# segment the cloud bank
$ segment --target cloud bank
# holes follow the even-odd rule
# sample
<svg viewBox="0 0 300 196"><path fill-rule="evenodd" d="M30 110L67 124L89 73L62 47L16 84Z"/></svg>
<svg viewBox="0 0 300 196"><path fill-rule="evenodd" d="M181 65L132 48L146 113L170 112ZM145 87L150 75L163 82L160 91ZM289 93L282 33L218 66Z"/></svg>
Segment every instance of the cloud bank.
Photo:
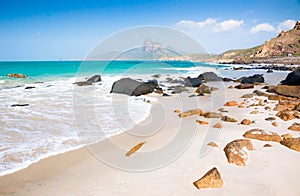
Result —
<svg viewBox="0 0 300 196"><path fill-rule="evenodd" d="M284 21L279 23L276 27L268 23L262 23L258 24L255 26L251 28L250 32L254 34L261 32L272 32L277 33L281 31L282 30L290 30L295 25L296 21L294 20L286 20Z"/></svg>

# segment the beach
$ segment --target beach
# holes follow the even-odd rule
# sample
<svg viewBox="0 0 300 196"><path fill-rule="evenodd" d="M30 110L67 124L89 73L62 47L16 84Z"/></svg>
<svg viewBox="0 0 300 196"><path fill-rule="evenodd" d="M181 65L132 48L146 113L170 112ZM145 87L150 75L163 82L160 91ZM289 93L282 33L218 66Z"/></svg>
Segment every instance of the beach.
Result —
<svg viewBox="0 0 300 196"><path fill-rule="evenodd" d="M165 90L170 96L163 96L153 93L144 96L145 101L149 100L151 107L149 115L133 127L96 143L89 144L76 150L71 151L48 157L37 162L22 170L9 174L0 177L0 194L5 195L151 195L239 195L299 195L298 178L300 174L300 164L299 153L277 142L250 139L255 149L247 153L248 159L245 166L239 166L228 162L223 149L230 142L237 139L245 139L244 132L256 128L274 132L280 135L289 133L294 137L299 137L299 132L287 130L295 122L299 122L299 119L285 121L276 116L277 111L273 110L279 100L268 100L263 96L256 95L251 98L241 98L241 96L257 90L265 92L264 83L249 89L227 88L239 84L234 82L206 82L207 85L219 89L203 96L191 96L197 88L188 86L187 90L177 94L171 94L171 90ZM192 184L213 167L217 168L224 182L222 188L211 188L199 190ZM179 110L181 112L198 108L206 112L218 112L218 108L225 108L224 115L235 118L238 122L226 122L218 118L207 118L197 115L180 118L174 110ZM275 72L269 75L263 69L266 84L277 84L287 76L288 72ZM145 142L137 152L130 156L125 156L126 152L141 142ZM235 101L244 107L232 106L223 106L227 101ZM259 71L248 70L239 74L253 75ZM242 119L250 119L253 123L249 125L241 124ZM171 75L161 75L157 80L164 81ZM223 128L217 129L212 126L216 123L221 123ZM206 144L214 141L219 147L211 147ZM275 117L274 121L266 121L266 117ZM209 124L199 124L196 120L204 121ZM275 121L279 123L277 127L271 125ZM263 147L268 143L272 147ZM271 109L264 109L267 105ZM200 73L194 73L195 77ZM151 78L150 75L143 78Z"/></svg>

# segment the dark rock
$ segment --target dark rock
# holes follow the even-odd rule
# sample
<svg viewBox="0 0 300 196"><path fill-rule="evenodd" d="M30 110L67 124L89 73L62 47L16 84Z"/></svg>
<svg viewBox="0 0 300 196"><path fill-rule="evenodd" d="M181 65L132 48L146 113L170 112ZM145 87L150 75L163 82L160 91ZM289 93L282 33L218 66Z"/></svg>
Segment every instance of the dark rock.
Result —
<svg viewBox="0 0 300 196"><path fill-rule="evenodd" d="M286 85L292 85L299 86L300 84L300 70L296 70L298 71L294 71L288 74L285 80L281 81L281 84Z"/></svg>
<svg viewBox="0 0 300 196"><path fill-rule="evenodd" d="M75 82L74 84L77 84L79 86L83 86L92 85L93 83L100 82L101 80L101 76L99 75L95 75L90 78L86 80L88 81Z"/></svg>
<svg viewBox="0 0 300 196"><path fill-rule="evenodd" d="M246 77L243 79L242 79L241 83L244 84L253 84L262 83L264 82L264 78L263 76L259 74L255 74L255 75L247 77Z"/></svg>
<svg viewBox="0 0 300 196"><path fill-rule="evenodd" d="M160 78L162 76L160 74L156 74L151 76L154 78Z"/></svg>
<svg viewBox="0 0 300 196"><path fill-rule="evenodd" d="M37 88L32 86L28 86L24 88L26 89L30 89Z"/></svg>
<svg viewBox="0 0 300 196"><path fill-rule="evenodd" d="M229 82L234 81L233 79L229 78L223 78L224 83L225 82Z"/></svg>
<svg viewBox="0 0 300 196"><path fill-rule="evenodd" d="M184 86L189 87L198 87L202 82L202 80L198 78L193 78L187 77L184 81Z"/></svg>
<svg viewBox="0 0 300 196"><path fill-rule="evenodd" d="M185 87L178 85L179 86L175 86L170 89L172 89L174 90L170 93L174 94L177 94L182 92L183 91L188 91Z"/></svg>
<svg viewBox="0 0 300 196"><path fill-rule="evenodd" d="M29 106L29 104L12 104L11 107L20 107Z"/></svg>
<svg viewBox="0 0 300 196"><path fill-rule="evenodd" d="M198 78L202 80L209 81L223 81L223 79L215 74L214 72L206 72L204 73L199 75Z"/></svg>
<svg viewBox="0 0 300 196"><path fill-rule="evenodd" d="M123 78L113 83L112 88L110 93L116 93L125 94L131 96L139 96L141 95L150 93L154 91L152 84L148 84L144 82L140 82L132 79L130 78Z"/></svg>
<svg viewBox="0 0 300 196"><path fill-rule="evenodd" d="M195 93L200 94L207 93L205 94L210 94L211 92L211 87L207 86L203 84L202 84L196 89Z"/></svg>
<svg viewBox="0 0 300 196"><path fill-rule="evenodd" d="M146 82L145 82L150 88L155 89L159 89L158 81L156 80L150 80Z"/></svg>
<svg viewBox="0 0 300 196"><path fill-rule="evenodd" d="M267 72L268 73L273 73L273 70L272 69L268 69Z"/></svg>
<svg viewBox="0 0 300 196"><path fill-rule="evenodd" d="M262 91L256 90L252 92L258 96L268 96L269 94Z"/></svg>
<svg viewBox="0 0 300 196"><path fill-rule="evenodd" d="M161 96L167 97L168 96L172 96L166 93L162 93L164 94Z"/></svg>

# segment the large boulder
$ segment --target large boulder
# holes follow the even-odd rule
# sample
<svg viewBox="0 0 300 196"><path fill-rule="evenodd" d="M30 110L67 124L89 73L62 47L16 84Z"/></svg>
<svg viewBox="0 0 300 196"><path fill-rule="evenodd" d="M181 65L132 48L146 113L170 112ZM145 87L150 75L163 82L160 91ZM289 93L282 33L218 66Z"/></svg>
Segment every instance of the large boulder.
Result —
<svg viewBox="0 0 300 196"><path fill-rule="evenodd" d="M252 84L263 83L264 81L264 77L260 74L255 74L255 75L243 78L241 81L242 84Z"/></svg>
<svg viewBox="0 0 300 196"><path fill-rule="evenodd" d="M198 78L194 78L188 77L185 79L184 80L184 86L189 87L198 87L202 82L202 80Z"/></svg>
<svg viewBox="0 0 300 196"><path fill-rule="evenodd" d="M281 95L287 96L300 98L300 86L296 86L282 85L277 85L276 90L275 88L276 93L280 94Z"/></svg>
<svg viewBox="0 0 300 196"><path fill-rule="evenodd" d="M288 74L285 80L281 81L281 84L286 85L294 85L299 86L300 84L300 70L296 70L298 71L294 71Z"/></svg>
<svg viewBox="0 0 300 196"><path fill-rule="evenodd" d="M209 81L223 81L223 78L222 78L218 76L213 72L206 72L204 73L199 75L198 78L202 80Z"/></svg>
<svg viewBox="0 0 300 196"><path fill-rule="evenodd" d="M223 186L223 181L219 172L215 167L210 170L202 177L198 180L193 183L198 189L205 188L219 188Z"/></svg>
<svg viewBox="0 0 300 196"><path fill-rule="evenodd" d="M289 148L297 151L300 152L300 137L296 138L284 138L280 143L285 146Z"/></svg>
<svg viewBox="0 0 300 196"><path fill-rule="evenodd" d="M85 81L76 82L73 84L77 84L79 86L83 86L92 85L93 83L100 82L101 80L101 76L99 75L95 75Z"/></svg>
<svg viewBox="0 0 300 196"><path fill-rule="evenodd" d="M248 158L248 155L246 150L251 150L249 151L255 150L251 141L247 139L238 139L228 143L224 149L228 162L240 166L245 166Z"/></svg>
<svg viewBox="0 0 300 196"><path fill-rule="evenodd" d="M154 91L154 89L152 83L150 85L145 82L141 82L134 80L130 78L123 78L113 83L112 88L110 93L114 93L125 94L131 96L139 96L141 95L150 93Z"/></svg>

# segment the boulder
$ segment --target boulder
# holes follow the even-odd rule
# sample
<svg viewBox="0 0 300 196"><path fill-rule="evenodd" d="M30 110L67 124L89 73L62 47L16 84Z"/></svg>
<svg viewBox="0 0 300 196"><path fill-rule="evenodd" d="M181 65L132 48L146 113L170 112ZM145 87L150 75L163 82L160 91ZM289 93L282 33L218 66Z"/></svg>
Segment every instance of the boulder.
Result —
<svg viewBox="0 0 300 196"><path fill-rule="evenodd" d="M184 91L188 91L189 90L184 87L179 85L175 86L174 86L169 89L172 89L172 92L170 93L174 94L178 94Z"/></svg>
<svg viewBox="0 0 300 196"><path fill-rule="evenodd" d="M281 95L293 97L300 98L300 85L296 86L284 85L277 85L276 90L275 88L276 93L277 93Z"/></svg>
<svg viewBox="0 0 300 196"><path fill-rule="evenodd" d="M237 120L231 117L227 116L223 116L221 119L222 121L229 122L237 122Z"/></svg>
<svg viewBox="0 0 300 196"><path fill-rule="evenodd" d="M296 70L298 71L294 71L288 74L285 80L281 81L281 84L286 85L290 85L299 86L300 84L300 70Z"/></svg>
<svg viewBox="0 0 300 196"><path fill-rule="evenodd" d="M209 81L223 81L223 79L215 74L214 72L206 72L204 73L199 75L198 78L202 80Z"/></svg>
<svg viewBox="0 0 300 196"><path fill-rule="evenodd" d="M202 80L198 78L194 78L186 77L188 78L184 79L184 86L189 87L198 87L202 82Z"/></svg>
<svg viewBox="0 0 300 196"><path fill-rule="evenodd" d="M261 129L252 129L244 133L244 135L243 135L245 138L254 139L265 141L281 142L279 141L281 141L281 137L277 133L265 131Z"/></svg>
<svg viewBox="0 0 300 196"><path fill-rule="evenodd" d="M76 85L81 86L92 85L94 83L102 81L101 80L101 76L99 75L95 75L90 78L86 80L88 81L75 82L74 84L78 84Z"/></svg>
<svg viewBox="0 0 300 196"><path fill-rule="evenodd" d="M248 151L255 150L251 141L247 139L238 139L228 143L224 149L228 162L240 166L245 166L248 158L248 155L246 150L250 150Z"/></svg>
<svg viewBox="0 0 300 196"><path fill-rule="evenodd" d="M212 90L211 87L207 86L203 84L202 84L196 89L195 93L200 94L205 94L203 93L207 94L210 94Z"/></svg>
<svg viewBox="0 0 300 196"><path fill-rule="evenodd" d="M297 151L300 152L300 137L296 138L284 138L280 143L285 146L289 148Z"/></svg>
<svg viewBox="0 0 300 196"><path fill-rule="evenodd" d="M288 128L289 130L296 131L300 132L300 123L295 122L289 127Z"/></svg>
<svg viewBox="0 0 300 196"><path fill-rule="evenodd" d="M254 84L240 84L238 85L237 85L233 88L240 89L247 89L254 88Z"/></svg>
<svg viewBox="0 0 300 196"><path fill-rule="evenodd" d="M9 77L20 78L27 78L29 77L23 74L17 74L13 73L15 74L10 74L6 75Z"/></svg>
<svg viewBox="0 0 300 196"><path fill-rule="evenodd" d="M137 81L130 78L123 78L113 83L112 88L110 93L114 93L125 94L131 96L139 96L141 95L150 93L154 91L154 88L146 83Z"/></svg>
<svg viewBox="0 0 300 196"><path fill-rule="evenodd" d="M221 188L223 185L223 181L219 172L215 167L210 170L202 177L198 180L193 183L198 189L207 188Z"/></svg>
<svg viewBox="0 0 300 196"><path fill-rule="evenodd" d="M200 109L192 109L194 110L189 110L181 113L180 112L179 117L185 117L193 115L203 115L204 114L202 110Z"/></svg>
<svg viewBox="0 0 300 196"><path fill-rule="evenodd" d="M255 75L243 78L241 81L242 84L247 84L245 83L249 84L253 84L262 83L264 82L264 77L260 74L255 74Z"/></svg>

